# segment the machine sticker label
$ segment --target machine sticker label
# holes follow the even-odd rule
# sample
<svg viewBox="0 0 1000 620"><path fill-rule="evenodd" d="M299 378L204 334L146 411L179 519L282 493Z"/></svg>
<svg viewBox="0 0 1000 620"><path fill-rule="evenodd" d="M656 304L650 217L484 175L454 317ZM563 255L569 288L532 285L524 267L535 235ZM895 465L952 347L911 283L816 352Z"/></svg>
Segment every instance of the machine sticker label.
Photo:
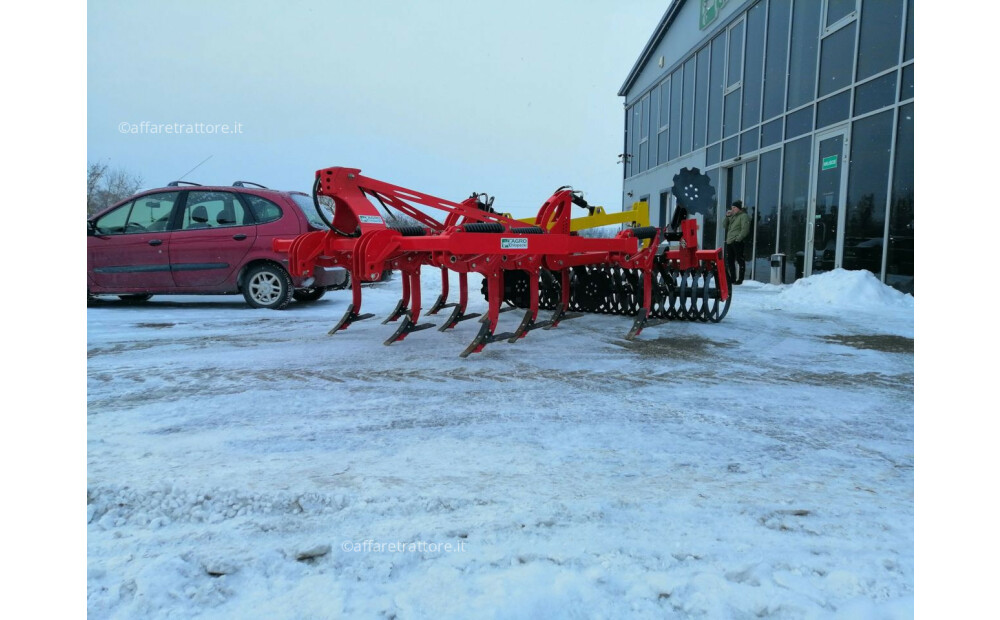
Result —
<svg viewBox="0 0 1000 620"><path fill-rule="evenodd" d="M837 167L838 163L838 155L830 155L822 159L822 170L827 170L832 169Z"/></svg>
<svg viewBox="0 0 1000 620"><path fill-rule="evenodd" d="M359 219L361 223L370 224L383 224L383 219L379 216L363 215L359 215Z"/></svg>
<svg viewBox="0 0 1000 620"><path fill-rule="evenodd" d="M506 250L517 249L524 250L528 249L528 238L524 237L518 238L501 238L501 249Z"/></svg>

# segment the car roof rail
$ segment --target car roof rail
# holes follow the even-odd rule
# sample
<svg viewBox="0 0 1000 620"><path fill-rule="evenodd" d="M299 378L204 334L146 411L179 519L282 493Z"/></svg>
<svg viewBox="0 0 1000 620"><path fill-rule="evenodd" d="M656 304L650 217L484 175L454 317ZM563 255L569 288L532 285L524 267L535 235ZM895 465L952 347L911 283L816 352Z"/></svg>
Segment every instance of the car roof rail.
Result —
<svg viewBox="0 0 1000 620"><path fill-rule="evenodd" d="M233 184L234 187L245 187L249 185L255 186L262 189L270 189L265 186L258 183L246 181L235 181Z"/></svg>
<svg viewBox="0 0 1000 620"><path fill-rule="evenodd" d="M176 187L182 184L186 185L195 186L202 186L202 184L192 182L184 181L177 180L177 181L168 182L167 187Z"/></svg>

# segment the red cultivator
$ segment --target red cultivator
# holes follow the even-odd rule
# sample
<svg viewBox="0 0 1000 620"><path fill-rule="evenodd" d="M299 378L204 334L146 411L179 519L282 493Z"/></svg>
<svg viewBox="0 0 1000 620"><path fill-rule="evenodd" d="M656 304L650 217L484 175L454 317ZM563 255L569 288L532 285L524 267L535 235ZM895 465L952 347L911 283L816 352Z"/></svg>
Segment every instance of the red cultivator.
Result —
<svg viewBox="0 0 1000 620"><path fill-rule="evenodd" d="M574 231L607 223L613 216L587 204L579 193L567 187L559 188L541 207L532 225L493 211L491 198L477 193L461 202L453 202L362 176L359 169L335 167L318 171L313 191L314 203L331 230L306 233L290 241L275 241L275 248L288 251L290 272L308 277L316 266L347 268L351 274L352 302L330 334L374 315L361 313L362 282L377 281L388 268L402 273L402 298L385 323L400 321L386 345L434 325L419 322L421 313L420 269L426 265L441 269L442 293L427 312L428 316L451 306L452 312L439 329L444 331L480 314L467 314L469 273L482 274L489 309L476 336L460 356L482 351L487 344L503 339L514 342L538 328L552 329L564 320L580 315L569 310L635 315L635 320L626 338L632 339L655 320L683 319L719 322L729 309L730 295L721 250L698 250L696 222L679 209L670 233L650 225L624 229L613 238L585 238ZM518 327L512 333L495 334L501 313L519 307L527 309ZM380 204L391 219L395 210L417 225L389 225L369 197ZM459 274L459 299L448 304L450 270ZM329 196L335 204L332 222L319 206L318 196ZM570 220L573 205L587 209L589 216ZM429 216L415 204L444 213L443 222ZM679 249L659 251L660 242L679 241ZM539 309L553 309L550 319L538 321Z"/></svg>

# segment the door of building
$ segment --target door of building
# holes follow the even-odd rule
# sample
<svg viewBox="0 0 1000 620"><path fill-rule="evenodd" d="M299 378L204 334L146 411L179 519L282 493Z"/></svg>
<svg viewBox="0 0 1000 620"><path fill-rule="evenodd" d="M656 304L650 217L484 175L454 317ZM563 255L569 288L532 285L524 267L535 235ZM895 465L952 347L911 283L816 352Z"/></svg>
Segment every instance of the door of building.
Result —
<svg viewBox="0 0 1000 620"><path fill-rule="evenodd" d="M806 219L813 224L806 227L805 261L804 272L807 276L832 270L842 266L846 191L848 175L849 129L847 125L816 134L814 146L811 186L813 190Z"/></svg>
<svg viewBox="0 0 1000 620"><path fill-rule="evenodd" d="M725 202L718 207L722 210L719 221L725 222L725 213L736 200L741 200L751 222L751 233L744 243L744 257L747 261L747 278L752 278L754 268L753 253L755 228L753 224L756 220L757 172L757 159L742 162L726 169ZM724 247L726 232L721 224L718 231L719 239L719 247Z"/></svg>

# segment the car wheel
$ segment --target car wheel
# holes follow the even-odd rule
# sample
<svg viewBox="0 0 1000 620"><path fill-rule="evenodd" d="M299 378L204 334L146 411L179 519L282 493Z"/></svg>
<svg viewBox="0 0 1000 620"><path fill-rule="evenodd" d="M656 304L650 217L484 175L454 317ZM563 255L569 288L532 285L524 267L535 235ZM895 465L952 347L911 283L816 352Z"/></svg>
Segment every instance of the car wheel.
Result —
<svg viewBox="0 0 1000 620"><path fill-rule="evenodd" d="M293 298L299 302L314 302L323 297L326 291L322 288L309 288L307 289L301 289L293 291Z"/></svg>
<svg viewBox="0 0 1000 620"><path fill-rule="evenodd" d="M291 279L287 273L279 267L271 265L260 265L250 269L246 276L243 288L243 294L248 304L253 307L279 310L285 308L292 299L293 287Z"/></svg>
<svg viewBox="0 0 1000 620"><path fill-rule="evenodd" d="M343 283L339 285L332 287L331 291L332 290L342 290L346 289L351 288L351 276L350 271L347 271L345 279Z"/></svg>
<svg viewBox="0 0 1000 620"><path fill-rule="evenodd" d="M152 298L152 294L129 294L125 295L118 295L120 300L125 303L133 304L145 302Z"/></svg>

